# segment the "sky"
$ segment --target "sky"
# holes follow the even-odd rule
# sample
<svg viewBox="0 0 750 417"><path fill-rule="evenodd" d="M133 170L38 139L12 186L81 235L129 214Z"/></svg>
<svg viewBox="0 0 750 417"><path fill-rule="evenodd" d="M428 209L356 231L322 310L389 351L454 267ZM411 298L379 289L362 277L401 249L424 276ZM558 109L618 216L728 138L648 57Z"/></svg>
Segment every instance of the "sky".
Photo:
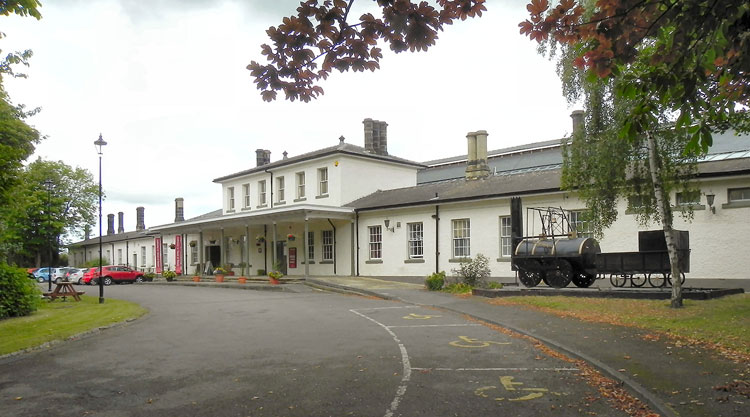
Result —
<svg viewBox="0 0 750 417"><path fill-rule="evenodd" d="M184 197L186 219L221 208L221 185L212 182L215 178L254 167L256 148L269 149L274 162L286 151L292 156L337 144L342 134L348 143L364 146L362 119L369 118L388 122L388 154L420 162L467 154L466 132L488 130L488 150L559 138L570 134L572 108L563 98L553 62L538 54L535 43L520 35L517 24L528 17L524 0L489 1L484 16L447 26L429 52L392 54L385 46L380 70L375 72L334 74L321 84L326 94L310 103L289 102L280 98L270 104L262 101L246 67L252 60L261 61L260 46L269 41L264 31L294 13L299 0L42 0L42 19L0 16L6 37L0 40L1 51L32 49L33 53L27 79L4 79L12 102L43 110L27 121L46 136L28 162L41 158L84 168L98 179L98 155L93 144L101 133L104 140L102 182L106 198L102 206L106 232L106 214L124 211L125 231L135 230L136 207L144 206L146 228L174 221L174 198ZM358 0L351 16L358 16L374 3Z"/></svg>

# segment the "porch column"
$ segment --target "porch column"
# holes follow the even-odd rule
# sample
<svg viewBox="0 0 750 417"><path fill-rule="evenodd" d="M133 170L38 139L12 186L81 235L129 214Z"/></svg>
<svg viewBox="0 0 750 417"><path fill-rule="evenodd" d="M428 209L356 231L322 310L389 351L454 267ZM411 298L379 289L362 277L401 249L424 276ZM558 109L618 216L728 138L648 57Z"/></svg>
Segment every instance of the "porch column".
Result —
<svg viewBox="0 0 750 417"><path fill-rule="evenodd" d="M356 273L355 268L355 252L356 248L355 237L355 224L353 219L351 222L350 234L351 246L350 256L351 274L350 276L355 276Z"/></svg>
<svg viewBox="0 0 750 417"><path fill-rule="evenodd" d="M220 230L220 265L214 267L224 267L222 266L226 264L225 258L226 260L225 253L225 240L224 229L223 226Z"/></svg>
<svg viewBox="0 0 750 417"><path fill-rule="evenodd" d="M247 276L251 275L250 272L250 266L249 262L250 258L250 240L249 225L246 225L245 250L245 258L244 262L246 263L247 267Z"/></svg>
<svg viewBox="0 0 750 417"><path fill-rule="evenodd" d="M304 278L307 279L309 276L309 265L311 260L308 258L309 252L308 245L309 225L307 215L304 221L304 228L303 245L305 264Z"/></svg>
<svg viewBox="0 0 750 417"><path fill-rule="evenodd" d="M204 262L204 251L205 251L203 239L203 234L202 230L199 231L198 254L198 263L199 261L198 269L199 269L196 273L196 275L203 275L204 267L205 269Z"/></svg>
<svg viewBox="0 0 750 417"><path fill-rule="evenodd" d="M273 243L271 248L272 254L272 269L276 267L277 261L276 247L277 231L277 223L274 221L272 224Z"/></svg>

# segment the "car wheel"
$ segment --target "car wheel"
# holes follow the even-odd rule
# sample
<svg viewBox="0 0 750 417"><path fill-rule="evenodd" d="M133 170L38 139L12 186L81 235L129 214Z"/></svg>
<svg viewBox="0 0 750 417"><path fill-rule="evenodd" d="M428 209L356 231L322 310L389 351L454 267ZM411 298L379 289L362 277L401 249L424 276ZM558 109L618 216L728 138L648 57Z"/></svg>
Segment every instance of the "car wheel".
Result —
<svg viewBox="0 0 750 417"><path fill-rule="evenodd" d="M89 285L98 285L98 280L96 279L92 279L89 281Z"/></svg>
<svg viewBox="0 0 750 417"><path fill-rule="evenodd" d="M103 282L105 286L108 286L112 284L113 282L112 278L107 276L106 275L103 279Z"/></svg>
<svg viewBox="0 0 750 417"><path fill-rule="evenodd" d="M61 283L62 281L62 279L58 277L59 278L57 278L53 281L57 284Z"/></svg>
<svg viewBox="0 0 750 417"><path fill-rule="evenodd" d="M40 276L41 277L36 278L37 282L42 283L46 280L44 278Z"/></svg>
<svg viewBox="0 0 750 417"><path fill-rule="evenodd" d="M77 282L78 285L80 285L84 284L83 278L79 278Z"/></svg>
<svg viewBox="0 0 750 417"><path fill-rule="evenodd" d="M141 283L144 282L144 277L142 276L137 276L135 279L136 284L137 283Z"/></svg>

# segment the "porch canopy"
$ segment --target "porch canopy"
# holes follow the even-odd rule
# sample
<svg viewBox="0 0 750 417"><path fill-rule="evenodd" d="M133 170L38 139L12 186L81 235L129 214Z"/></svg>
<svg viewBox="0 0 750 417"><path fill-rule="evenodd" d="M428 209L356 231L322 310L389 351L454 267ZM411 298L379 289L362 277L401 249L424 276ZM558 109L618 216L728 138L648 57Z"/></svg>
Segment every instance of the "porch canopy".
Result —
<svg viewBox="0 0 750 417"><path fill-rule="evenodd" d="M337 220L354 221L354 208L316 205L302 205L296 204L288 207L277 207L224 214L221 209L184 221L149 228L148 234L152 235L161 234L199 234L199 247L203 248L203 232L210 230L220 232L222 245L224 238L224 229L244 229L249 240L249 231L252 226L272 226L269 237L274 242L273 247L276 247L277 234L277 224L286 223L291 224L304 225L304 236L308 235L310 221L319 220ZM304 246L304 253L308 253L307 239L302 239ZM199 251L199 263L203 266L203 251ZM305 277L309 276L309 264L305 262ZM276 250L272 251L274 264L276 261ZM245 246L248 253L246 259L249 259L249 244Z"/></svg>

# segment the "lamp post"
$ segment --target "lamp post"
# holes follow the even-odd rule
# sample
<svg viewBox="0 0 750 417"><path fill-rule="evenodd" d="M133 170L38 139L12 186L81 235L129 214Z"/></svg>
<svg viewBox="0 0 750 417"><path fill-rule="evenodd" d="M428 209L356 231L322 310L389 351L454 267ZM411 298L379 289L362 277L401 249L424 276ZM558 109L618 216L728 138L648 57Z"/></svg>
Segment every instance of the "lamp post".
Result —
<svg viewBox="0 0 750 417"><path fill-rule="evenodd" d="M52 234L51 211L51 194L54 183L50 179L46 179L43 183L48 192L47 210L48 224L48 287L48 291L51 292L52 290L51 286L52 282Z"/></svg>
<svg viewBox="0 0 750 417"><path fill-rule="evenodd" d="M102 278L102 148L108 143L103 140L102 136L100 133L98 140L94 142L99 158L99 272L98 276L99 294L99 304L104 304L104 286Z"/></svg>

